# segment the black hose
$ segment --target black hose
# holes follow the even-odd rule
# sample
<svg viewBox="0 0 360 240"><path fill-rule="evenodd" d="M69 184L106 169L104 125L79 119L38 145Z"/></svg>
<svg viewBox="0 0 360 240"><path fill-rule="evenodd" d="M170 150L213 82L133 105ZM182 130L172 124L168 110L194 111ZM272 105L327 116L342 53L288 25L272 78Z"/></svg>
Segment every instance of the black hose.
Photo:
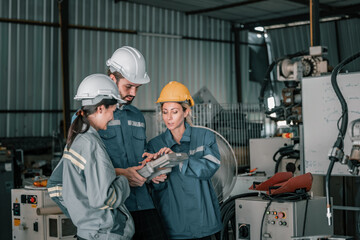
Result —
<svg viewBox="0 0 360 240"><path fill-rule="evenodd" d="M303 227L302 235L304 238L305 234L305 228L306 224L307 214L309 199L306 199L306 203L304 216Z"/></svg>
<svg viewBox="0 0 360 240"><path fill-rule="evenodd" d="M326 205L327 209L328 225L330 226L332 225L331 220L331 209L330 192L330 178L333 167L336 161L335 158L332 158L331 162L330 162L326 176L326 184L325 188L326 192Z"/></svg>
<svg viewBox="0 0 360 240"><path fill-rule="evenodd" d="M221 215L221 219L223 224L223 228L221 231L221 240L227 240L229 239L228 234L228 227L229 221L232 221L231 227L232 227L233 234L236 233L236 226L234 226L235 218L235 199L241 198L245 197L258 196L258 192L253 192L249 193L239 194L228 199L224 202L222 203L220 207Z"/></svg>
<svg viewBox="0 0 360 240"><path fill-rule="evenodd" d="M348 113L347 104L341 92L337 83L337 75L345 65L351 62L360 56L360 51L354 55L347 58L338 64L333 70L331 76L331 82L334 90L340 102L342 109L342 114L339 120L341 119L341 126L339 129L339 133L337 138L332 148L337 150L335 151L342 151L344 146L343 141L346 133L348 121ZM341 160L336 157L338 156L332 156L332 154L329 158L331 162L328 168L326 179L326 193L328 224L331 225L331 217L330 188L330 178L333 167L336 161Z"/></svg>
<svg viewBox="0 0 360 240"><path fill-rule="evenodd" d="M341 126L339 130L339 135L342 139L343 140L345 136L348 122L348 111L347 104L341 92L337 83L337 76L338 74L345 65L351 62L357 58L360 57L360 52L356 54L347 58L335 67L332 72L331 77L331 82L334 90L340 102L342 109L342 114L343 112ZM336 144L341 144L340 146L335 146L338 147L344 147L341 145L343 144L341 140L341 142L335 141L339 143Z"/></svg>
<svg viewBox="0 0 360 240"><path fill-rule="evenodd" d="M281 162L284 157L285 156L281 155L276 162L275 167L275 174L278 173L279 167L279 166Z"/></svg>
<svg viewBox="0 0 360 240"><path fill-rule="evenodd" d="M260 92L259 101L261 105L263 103L264 99L265 92L267 87L270 82L270 74L276 64L277 64L278 60L276 60L272 62L267 69L266 74L265 72L265 76Z"/></svg>
<svg viewBox="0 0 360 240"><path fill-rule="evenodd" d="M266 213L271 204L273 200L271 199L268 203L266 207L261 220L260 233L260 240L262 240L263 229L263 225Z"/></svg>
<svg viewBox="0 0 360 240"><path fill-rule="evenodd" d="M259 102L261 106L263 104L265 92L269 83L270 83L270 74L276 64L281 61L285 59L290 59L301 56L310 54L308 50L304 50L306 51L300 51L293 54L287 55L286 55L275 60L271 63L267 69L262 86L260 91Z"/></svg>

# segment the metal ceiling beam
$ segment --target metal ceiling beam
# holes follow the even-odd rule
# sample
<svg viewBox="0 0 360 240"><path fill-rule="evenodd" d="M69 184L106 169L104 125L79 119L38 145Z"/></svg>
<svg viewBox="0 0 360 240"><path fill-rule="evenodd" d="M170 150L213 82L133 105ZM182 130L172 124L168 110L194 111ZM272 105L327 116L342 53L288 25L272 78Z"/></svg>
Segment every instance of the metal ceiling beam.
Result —
<svg viewBox="0 0 360 240"><path fill-rule="evenodd" d="M192 15L204 13L209 12L216 11L229 8L241 6L247 5L264 1L266 0L249 0L247 1L246 1L235 3L223 5L215 7L190 11L185 12L186 15Z"/></svg>
<svg viewBox="0 0 360 240"><path fill-rule="evenodd" d="M257 26L267 26L279 24L285 24L300 21L308 21L309 19L309 15L307 12L306 14L302 14L284 17L279 18L275 18L262 20L251 22L241 24L245 26L241 29L248 29L253 28ZM360 9L360 4L355 4L350 6L342 7L338 7L338 8L331 11L325 11L321 10L320 13L320 19L323 18L330 17L343 16L348 15L352 17L359 17L360 13L358 9Z"/></svg>

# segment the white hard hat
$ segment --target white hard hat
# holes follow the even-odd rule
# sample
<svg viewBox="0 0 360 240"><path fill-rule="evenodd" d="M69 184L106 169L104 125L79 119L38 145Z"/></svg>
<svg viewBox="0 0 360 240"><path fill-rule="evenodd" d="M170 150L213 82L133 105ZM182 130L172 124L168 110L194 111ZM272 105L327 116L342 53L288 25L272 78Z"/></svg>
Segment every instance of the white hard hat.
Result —
<svg viewBox="0 0 360 240"><path fill-rule="evenodd" d="M82 106L95 105L100 102L104 99L114 99L121 103L126 103L126 101L122 100L116 85L112 79L106 75L102 74L92 74L83 79L78 88L76 96L73 99L82 101Z"/></svg>
<svg viewBox="0 0 360 240"><path fill-rule="evenodd" d="M145 60L142 54L136 49L132 47L127 46L123 46L115 51L110 59L107 60L106 64L110 69L112 73L117 71L123 75L126 79L135 84L145 84L151 81L146 71L146 65Z"/></svg>

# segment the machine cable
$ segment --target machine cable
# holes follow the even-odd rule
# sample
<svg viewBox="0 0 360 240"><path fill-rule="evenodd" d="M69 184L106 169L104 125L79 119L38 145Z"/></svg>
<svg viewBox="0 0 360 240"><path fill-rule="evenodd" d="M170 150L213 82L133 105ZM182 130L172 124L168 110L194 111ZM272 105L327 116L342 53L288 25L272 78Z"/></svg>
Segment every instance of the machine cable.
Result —
<svg viewBox="0 0 360 240"><path fill-rule="evenodd" d="M262 217L260 231L260 240L262 240L262 238L263 224L265 219L266 213L268 210L270 206L273 201L278 202L294 202L302 200L306 200L306 204L305 211L303 227L303 235L304 237L305 230L305 226L307 215L308 202L310 198L310 196L306 191L306 189L298 189L293 193L283 193L276 195L274 195L262 194L264 200L269 200Z"/></svg>
<svg viewBox="0 0 360 240"><path fill-rule="evenodd" d="M342 114L337 123L338 128L339 132L338 136L333 146L330 150L329 155L329 160L331 161L328 168L326 176L326 192L327 210L327 214L328 222L329 226L332 225L331 218L332 218L330 198L330 178L332 170L336 161L341 161L344 155L343 151L344 145L344 138L346 133L348 122L348 110L346 101L342 94L340 89L337 83L337 76L345 65L360 57L360 52L359 52L347 58L338 64L333 70L331 76L331 83L334 90L340 102L342 110ZM339 125L341 121L341 127Z"/></svg>
<svg viewBox="0 0 360 240"><path fill-rule="evenodd" d="M294 150L295 145L289 145L287 146L282 147L278 150L277 150L273 156L273 160L276 164L275 165L275 173L277 173L279 169L279 166L283 158L286 157L297 159L299 159L300 155L300 151L295 149Z"/></svg>
<svg viewBox="0 0 360 240"><path fill-rule="evenodd" d="M275 66L281 61L288 58L291 59L297 57L298 57L309 54L309 50L302 50L304 51L300 51L293 54L286 55L275 60L270 64L266 71L263 83L261 87L260 93L259 100L260 105L262 106L264 99L265 92L268 86L271 81L270 74Z"/></svg>
<svg viewBox="0 0 360 240"><path fill-rule="evenodd" d="M232 197L231 197L222 203L220 207L221 215L221 219L223 224L223 228L221 231L221 240L229 240L228 229L229 222L231 225L231 227L233 235L233 239L237 238L236 237L236 233L235 235L237 229L235 225L235 199L260 195L256 192L252 192L254 193L249 193L239 194Z"/></svg>

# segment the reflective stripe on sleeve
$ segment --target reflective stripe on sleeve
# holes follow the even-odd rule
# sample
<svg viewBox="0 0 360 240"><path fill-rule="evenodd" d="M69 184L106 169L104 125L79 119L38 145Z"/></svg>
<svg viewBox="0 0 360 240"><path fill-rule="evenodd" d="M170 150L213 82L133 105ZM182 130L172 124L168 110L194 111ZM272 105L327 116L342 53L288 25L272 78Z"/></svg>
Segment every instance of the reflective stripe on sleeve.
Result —
<svg viewBox="0 0 360 240"><path fill-rule="evenodd" d="M79 159L79 160L83 162L83 164L86 164L86 159L72 149L70 149L69 152Z"/></svg>
<svg viewBox="0 0 360 240"><path fill-rule="evenodd" d="M60 192L57 192L53 193L49 193L50 198L57 197L61 197L62 195L62 193Z"/></svg>
<svg viewBox="0 0 360 240"><path fill-rule="evenodd" d="M116 192L114 188L113 191L109 199L106 204L107 205L110 207L112 207L115 202L117 198L116 196Z"/></svg>
<svg viewBox="0 0 360 240"><path fill-rule="evenodd" d="M63 156L63 158L65 158L71 161L71 162L82 170L84 170L84 168L85 168L83 163L82 163L78 160L71 156L70 154L64 153Z"/></svg>
<svg viewBox="0 0 360 240"><path fill-rule="evenodd" d="M62 196L62 186L56 186L54 187L48 188L48 192L50 197L52 198L53 197L58 197Z"/></svg>
<svg viewBox="0 0 360 240"><path fill-rule="evenodd" d="M204 146L200 146L196 148L197 149L191 150L189 152L190 155L194 155L196 153L204 150Z"/></svg>
<svg viewBox="0 0 360 240"><path fill-rule="evenodd" d="M211 155L207 155L205 156L204 157L204 158L209 160L210 161L220 165L220 161L215 157Z"/></svg>

